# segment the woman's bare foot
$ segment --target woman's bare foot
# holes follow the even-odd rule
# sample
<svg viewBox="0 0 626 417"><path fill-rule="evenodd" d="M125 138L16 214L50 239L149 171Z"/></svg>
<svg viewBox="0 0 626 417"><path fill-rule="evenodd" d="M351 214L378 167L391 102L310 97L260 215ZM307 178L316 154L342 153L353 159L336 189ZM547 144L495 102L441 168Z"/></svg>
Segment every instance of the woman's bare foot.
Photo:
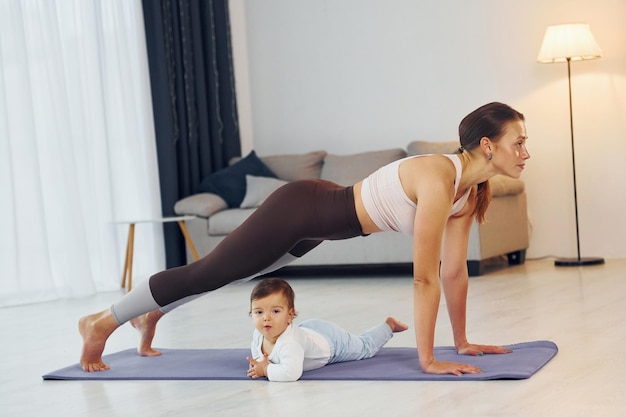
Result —
<svg viewBox="0 0 626 417"><path fill-rule="evenodd" d="M408 329L408 325L404 324L406 323L401 322L396 319L392 317L387 317L386 322L389 326L391 329L393 333L400 332L402 332Z"/></svg>
<svg viewBox="0 0 626 417"><path fill-rule="evenodd" d="M155 310L130 320L131 325L140 332L140 341L137 350L141 356L158 356L162 353L152 348L152 343L155 333L157 321L165 314L159 310Z"/></svg>
<svg viewBox="0 0 626 417"><path fill-rule="evenodd" d="M104 350L106 341L112 333L119 325L115 320L109 309L101 312L83 317L79 321L79 331L83 339L83 344L80 361L81 366L85 372L94 372L107 370L111 368L102 361L102 354Z"/></svg>

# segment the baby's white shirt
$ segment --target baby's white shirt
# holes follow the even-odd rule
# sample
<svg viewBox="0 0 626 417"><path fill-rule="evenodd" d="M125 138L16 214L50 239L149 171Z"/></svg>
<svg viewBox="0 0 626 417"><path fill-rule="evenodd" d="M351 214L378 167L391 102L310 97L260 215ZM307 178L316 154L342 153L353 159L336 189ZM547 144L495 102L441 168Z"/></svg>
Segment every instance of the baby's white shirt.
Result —
<svg viewBox="0 0 626 417"><path fill-rule="evenodd" d="M291 324L278 338L272 351L268 357L269 363L267 370L267 376L270 381L295 381L299 379L304 371L320 368L326 365L330 358L330 345L324 336L310 329L295 326ZM251 347L251 352L254 359L259 360L263 357L262 348L264 337L259 331L254 329Z"/></svg>

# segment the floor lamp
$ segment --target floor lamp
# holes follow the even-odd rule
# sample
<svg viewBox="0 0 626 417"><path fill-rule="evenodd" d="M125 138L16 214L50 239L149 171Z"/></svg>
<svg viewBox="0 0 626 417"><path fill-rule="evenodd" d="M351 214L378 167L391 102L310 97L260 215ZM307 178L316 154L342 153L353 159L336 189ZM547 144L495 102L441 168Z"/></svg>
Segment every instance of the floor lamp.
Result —
<svg viewBox="0 0 626 417"><path fill-rule="evenodd" d="M571 61L576 61L600 58L603 55L592 34L588 24L582 23L571 23L549 26L546 30L537 61L541 63L557 63L566 62L568 71L569 103L572 164L573 170L574 199L575 207L577 258L560 258L555 261L555 266L578 266L604 264L604 258L588 257L581 257L580 252L579 226L577 196L574 142L571 84L571 72L570 67Z"/></svg>

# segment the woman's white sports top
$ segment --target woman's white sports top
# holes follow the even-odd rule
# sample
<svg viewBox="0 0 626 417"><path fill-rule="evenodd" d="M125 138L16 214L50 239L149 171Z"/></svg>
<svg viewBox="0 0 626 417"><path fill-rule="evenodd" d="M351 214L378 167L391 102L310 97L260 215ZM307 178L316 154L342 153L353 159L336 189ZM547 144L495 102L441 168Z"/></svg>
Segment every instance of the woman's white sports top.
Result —
<svg viewBox="0 0 626 417"><path fill-rule="evenodd" d="M417 205L406 194L402 186L398 172L400 164L405 160L426 155L418 155L400 159L380 168L362 181L361 196L365 209L375 224L383 231L396 231L406 235L413 235L416 210ZM453 163L456 169L455 188L455 196L458 189L462 172L462 165L458 154L446 155ZM449 214L451 216L459 212L464 206L470 194L471 188L468 188L467 192L454 203Z"/></svg>

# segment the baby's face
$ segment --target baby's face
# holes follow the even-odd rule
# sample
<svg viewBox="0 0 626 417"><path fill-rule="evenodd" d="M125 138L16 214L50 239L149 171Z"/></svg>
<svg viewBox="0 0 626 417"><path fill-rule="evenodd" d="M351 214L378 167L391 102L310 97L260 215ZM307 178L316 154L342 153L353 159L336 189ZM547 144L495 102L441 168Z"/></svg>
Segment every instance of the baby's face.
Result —
<svg viewBox="0 0 626 417"><path fill-rule="evenodd" d="M289 308L287 298L281 293L274 293L266 297L253 300L251 304L251 315L256 329L270 342L275 343L276 339L284 332L292 321L294 316L294 308Z"/></svg>

